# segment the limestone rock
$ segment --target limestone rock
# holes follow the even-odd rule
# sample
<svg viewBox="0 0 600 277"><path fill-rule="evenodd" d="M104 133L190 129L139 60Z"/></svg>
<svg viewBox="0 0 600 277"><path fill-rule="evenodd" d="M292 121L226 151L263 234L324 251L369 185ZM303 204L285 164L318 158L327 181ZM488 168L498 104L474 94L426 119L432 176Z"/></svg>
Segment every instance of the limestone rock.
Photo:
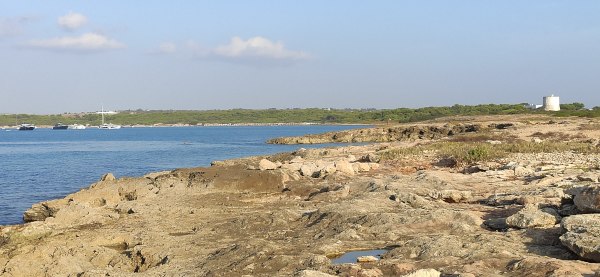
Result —
<svg viewBox="0 0 600 277"><path fill-rule="evenodd" d="M281 167L283 169L293 171L297 171L299 172L302 166L302 163L290 163L288 164L282 164Z"/></svg>
<svg viewBox="0 0 600 277"><path fill-rule="evenodd" d="M403 277L440 277L441 274L442 273L434 269L421 269L407 275L403 275Z"/></svg>
<svg viewBox="0 0 600 277"><path fill-rule="evenodd" d="M443 191L436 191L429 194L429 196L435 199L440 199L446 202L453 203L467 202L468 201L473 198L472 197L472 192L470 191L447 190L446 190L441 190Z"/></svg>
<svg viewBox="0 0 600 277"><path fill-rule="evenodd" d="M303 163L304 161L304 159L300 156L294 156L294 158L293 158L288 162L291 163Z"/></svg>
<svg viewBox="0 0 600 277"><path fill-rule="evenodd" d="M266 170L274 170L278 168L278 166L274 163L266 159L261 159L259 163L259 170L263 171Z"/></svg>
<svg viewBox="0 0 600 277"><path fill-rule="evenodd" d="M304 163L300 168L300 172L303 176L310 177L316 177L315 174L318 175L319 171L317 166L313 163Z"/></svg>
<svg viewBox="0 0 600 277"><path fill-rule="evenodd" d="M516 166L514 169L514 175L517 176L526 176L530 175L534 173L534 171L532 168L521 166Z"/></svg>
<svg viewBox="0 0 600 277"><path fill-rule="evenodd" d="M354 175L355 173L352 164L347 161L341 160L335 162L335 167L337 172L340 172L349 175Z"/></svg>
<svg viewBox="0 0 600 277"><path fill-rule="evenodd" d="M25 211L24 216L23 214L23 219L25 222L42 221L51 216L52 214L51 210L46 206L44 204L46 203L35 203L37 204L33 204L31 208Z"/></svg>
<svg viewBox="0 0 600 277"><path fill-rule="evenodd" d="M506 222L509 226L519 228L528 228L539 227L552 226L560 221L560 217L554 209L548 208L538 209L536 205L526 205L522 210L511 216L506 219Z"/></svg>
<svg viewBox="0 0 600 277"><path fill-rule="evenodd" d="M354 172L366 172L370 171L371 168L369 164L367 163L357 162L352 164L352 169L353 167Z"/></svg>
<svg viewBox="0 0 600 277"><path fill-rule="evenodd" d="M63 199L54 200L40 203L33 204L31 208L24 212L23 218L25 222L42 221L49 217L54 216L59 210L61 206L66 205L67 201Z"/></svg>
<svg viewBox="0 0 600 277"><path fill-rule="evenodd" d="M376 268L372 268L370 269L362 269L358 272L357 277L379 277L384 276L382 271L380 269Z"/></svg>
<svg viewBox="0 0 600 277"><path fill-rule="evenodd" d="M107 173L105 174L101 177L100 181L112 181L116 180L115 176L111 173Z"/></svg>
<svg viewBox="0 0 600 277"><path fill-rule="evenodd" d="M293 276L298 277L335 277L335 275L331 275L323 272L312 270L303 270L299 272L298 272Z"/></svg>
<svg viewBox="0 0 600 277"><path fill-rule="evenodd" d="M581 181L596 182L600 181L599 180L599 178L598 174L588 172L577 176L577 179Z"/></svg>
<svg viewBox="0 0 600 277"><path fill-rule="evenodd" d="M589 261L600 262L600 214L584 214L582 215L575 215L567 217L562 220L561 225L567 232L563 235L560 238L561 243L582 258Z"/></svg>
<svg viewBox="0 0 600 277"><path fill-rule="evenodd" d="M510 227L509 226L506 222L506 218L491 218L484 221L484 225L493 230L500 231L504 231L508 229Z"/></svg>
<svg viewBox="0 0 600 277"><path fill-rule="evenodd" d="M349 162L353 162L357 161L357 158L353 155L348 155L347 157L347 161Z"/></svg>
<svg viewBox="0 0 600 277"><path fill-rule="evenodd" d="M575 205L580 211L587 212L600 212L600 187L596 186L589 186L588 188L582 189L580 193L575 196L574 201Z"/></svg>
<svg viewBox="0 0 600 277"><path fill-rule="evenodd" d="M561 226L564 230L568 232L573 231L577 232L589 228L593 228L600 227L600 214L582 214L570 216L563 218L561 222Z"/></svg>
<svg viewBox="0 0 600 277"><path fill-rule="evenodd" d="M358 257L357 258L357 262L360 263L366 263L377 262L379 259L377 257L373 256L360 256Z"/></svg>
<svg viewBox="0 0 600 277"><path fill-rule="evenodd" d="M362 162L366 162L377 163L379 162L381 158L376 154L372 153L370 153L364 156L360 159Z"/></svg>

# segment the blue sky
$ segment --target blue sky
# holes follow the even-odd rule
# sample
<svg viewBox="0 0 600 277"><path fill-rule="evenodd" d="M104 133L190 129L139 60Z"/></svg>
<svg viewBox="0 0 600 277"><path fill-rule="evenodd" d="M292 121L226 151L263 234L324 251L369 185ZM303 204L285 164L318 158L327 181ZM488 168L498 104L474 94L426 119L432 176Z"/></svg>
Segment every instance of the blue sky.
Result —
<svg viewBox="0 0 600 277"><path fill-rule="evenodd" d="M101 104L111 109L201 109L321 107L382 108L415 107L461 104L541 102L542 96L553 93L561 96L561 102L584 102L589 108L600 104L600 1L459 1L142 1L0 1L0 113L59 113L97 110Z"/></svg>

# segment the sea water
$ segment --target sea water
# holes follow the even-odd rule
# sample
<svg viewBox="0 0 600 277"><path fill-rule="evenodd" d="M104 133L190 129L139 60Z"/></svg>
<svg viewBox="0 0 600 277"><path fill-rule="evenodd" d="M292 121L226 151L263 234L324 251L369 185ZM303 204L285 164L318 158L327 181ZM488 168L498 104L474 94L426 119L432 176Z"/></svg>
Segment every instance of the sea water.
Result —
<svg viewBox="0 0 600 277"><path fill-rule="evenodd" d="M0 130L0 225L22 223L22 213L36 202L59 198L88 186L99 179L105 173L112 172L116 177L139 176L151 172L169 170L188 167L209 166L211 161L257 155L263 155L296 150L300 147L320 147L324 145L271 145L264 142L270 138L285 136L293 136L362 127L356 126L301 125L303 126L250 126L126 128L115 130L88 129L84 130L63 130L37 129L32 131Z"/></svg>

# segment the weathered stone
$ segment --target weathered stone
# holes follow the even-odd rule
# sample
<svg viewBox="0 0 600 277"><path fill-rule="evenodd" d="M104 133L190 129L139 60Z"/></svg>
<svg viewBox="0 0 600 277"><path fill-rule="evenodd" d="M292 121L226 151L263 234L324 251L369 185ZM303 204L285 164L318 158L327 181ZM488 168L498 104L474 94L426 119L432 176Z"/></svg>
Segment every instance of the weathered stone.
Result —
<svg viewBox="0 0 600 277"><path fill-rule="evenodd" d="M468 191L448 190L444 190L440 191L436 191L429 194L429 196L435 199L440 199L446 202L453 203L465 202L469 201L472 197L472 192Z"/></svg>
<svg viewBox="0 0 600 277"><path fill-rule="evenodd" d="M357 262L361 263L365 263L376 262L380 260L377 257L373 256L361 256L357 257Z"/></svg>
<svg viewBox="0 0 600 277"><path fill-rule="evenodd" d="M529 228L538 227L553 226L560 221L560 217L554 209L548 208L538 209L537 205L526 205L522 210L511 216L506 219L506 222L509 226L519 228Z"/></svg>
<svg viewBox="0 0 600 277"><path fill-rule="evenodd" d="M600 212L600 186L590 186L586 188L581 190L581 192L577 194L574 198L574 202L577 208L583 212L593 212L595 213Z"/></svg>
<svg viewBox="0 0 600 277"><path fill-rule="evenodd" d="M293 276L298 277L335 277L335 275L331 275L323 272L312 270L303 270L298 272Z"/></svg>
<svg viewBox="0 0 600 277"><path fill-rule="evenodd" d="M115 176L111 173L107 173L105 174L101 177L100 181L112 181L116 180Z"/></svg>
<svg viewBox="0 0 600 277"><path fill-rule="evenodd" d="M300 171L301 175L308 177L314 177L319 174L319 171L317 167L314 163L305 163L300 167Z"/></svg>
<svg viewBox="0 0 600 277"><path fill-rule="evenodd" d="M376 154L372 153L369 153L361 158L361 162L368 162L377 163L379 162L381 158Z"/></svg>
<svg viewBox="0 0 600 277"><path fill-rule="evenodd" d="M352 164L352 169L353 167L354 172L366 172L370 171L371 168L369 164L367 163L357 162Z"/></svg>
<svg viewBox="0 0 600 277"><path fill-rule="evenodd" d="M583 181L593 182L597 182L599 181L599 177L598 174L589 172L577 176L578 180Z"/></svg>
<svg viewBox="0 0 600 277"><path fill-rule="evenodd" d="M506 231L509 227L509 226L506 221L506 218L491 218L484 221L484 225L493 230L500 231Z"/></svg>
<svg viewBox="0 0 600 277"><path fill-rule="evenodd" d="M338 160L340 161L336 161L335 164L336 171L341 173L349 175L353 175L355 174L355 170L354 170L352 165L350 162L343 160Z"/></svg>
<svg viewBox="0 0 600 277"><path fill-rule="evenodd" d="M294 158L293 158L288 162L291 163L303 163L304 161L304 159L300 156L294 156Z"/></svg>
<svg viewBox="0 0 600 277"><path fill-rule="evenodd" d="M520 166L516 166L514 169L514 175L517 176L525 176L530 175L534 173L534 170L528 167Z"/></svg>
<svg viewBox="0 0 600 277"><path fill-rule="evenodd" d="M293 171L297 171L299 172L302 166L302 163L291 163L287 164L283 164L281 165L281 169L283 169Z"/></svg>
<svg viewBox="0 0 600 277"><path fill-rule="evenodd" d="M259 163L259 170L263 171L266 170L273 170L278 168L278 166L274 163L266 159L261 159Z"/></svg>
<svg viewBox="0 0 600 277"><path fill-rule="evenodd" d="M434 269L420 269L412 273L405 275L401 276L404 277L440 277L441 274L442 273Z"/></svg>
<svg viewBox="0 0 600 277"><path fill-rule="evenodd" d="M600 214L585 214L583 215L575 215L567 217L562 220L561 225L567 232L563 235L560 238L561 243L582 258L589 261L600 262Z"/></svg>
<svg viewBox="0 0 600 277"><path fill-rule="evenodd" d="M580 175L584 173L584 171L582 169L578 168L568 168L564 170L563 169L563 174L570 175Z"/></svg>
<svg viewBox="0 0 600 277"><path fill-rule="evenodd" d="M357 277L379 277L384 276L382 271L380 269L376 268L371 268L369 269L362 269L358 272Z"/></svg>

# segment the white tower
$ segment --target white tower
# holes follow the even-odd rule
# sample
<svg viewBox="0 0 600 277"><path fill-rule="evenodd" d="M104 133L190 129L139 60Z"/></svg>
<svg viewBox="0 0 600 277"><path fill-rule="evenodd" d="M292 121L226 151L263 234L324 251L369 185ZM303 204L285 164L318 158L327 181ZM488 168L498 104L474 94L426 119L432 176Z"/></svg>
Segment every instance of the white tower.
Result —
<svg viewBox="0 0 600 277"><path fill-rule="evenodd" d="M543 107L545 111L560 111L560 104L559 97L552 94L551 96L547 96L543 97Z"/></svg>

